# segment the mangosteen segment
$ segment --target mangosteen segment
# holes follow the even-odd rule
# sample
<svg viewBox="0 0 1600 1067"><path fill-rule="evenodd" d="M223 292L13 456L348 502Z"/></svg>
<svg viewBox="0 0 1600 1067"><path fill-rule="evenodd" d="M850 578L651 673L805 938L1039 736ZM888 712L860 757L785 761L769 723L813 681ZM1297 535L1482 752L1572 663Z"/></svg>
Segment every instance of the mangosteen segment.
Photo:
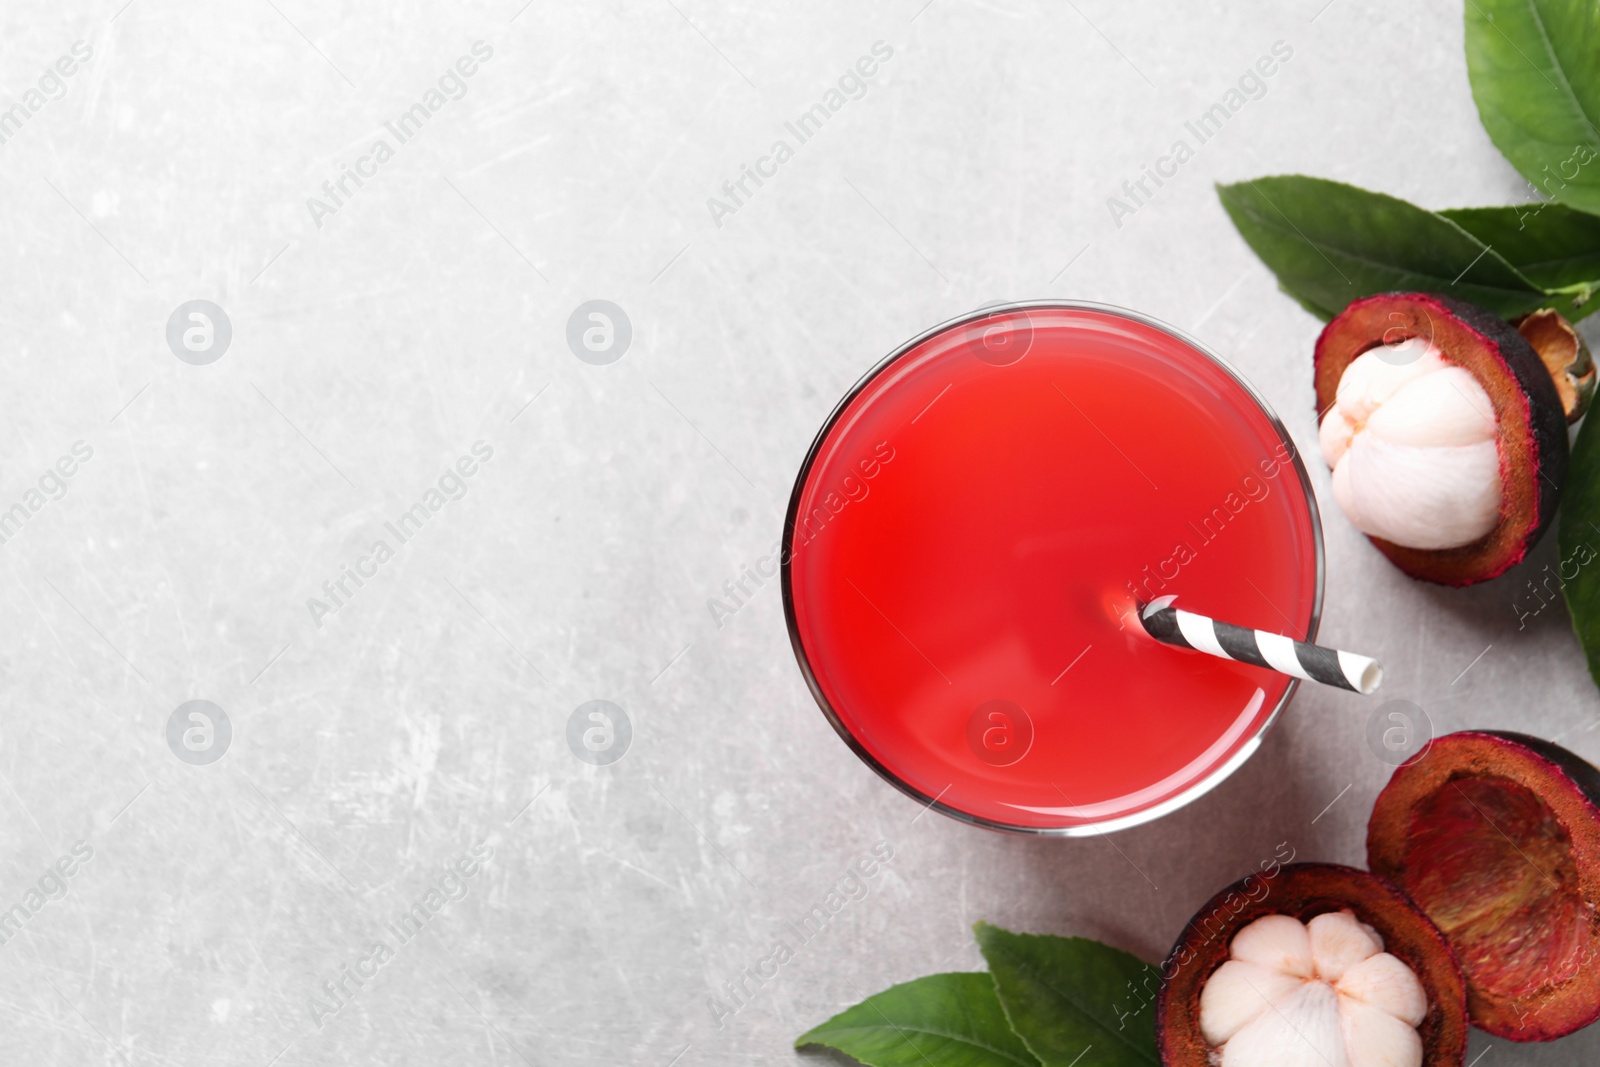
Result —
<svg viewBox="0 0 1600 1067"><path fill-rule="evenodd" d="M1301 1063L1419 1063L1426 1067L1456 1067L1464 1061L1467 1029L1464 982L1452 951L1433 924L1392 884L1367 872L1330 864L1294 864L1253 875L1218 894L1190 922L1165 963L1157 1007L1157 1042L1165 1067L1211 1067L1260 1062L1282 1067ZM1278 1011L1268 1016L1260 1011L1263 996ZM1253 1003L1241 994L1251 987L1260 994Z"/></svg>
<svg viewBox="0 0 1600 1067"><path fill-rule="evenodd" d="M1352 520L1396 566L1415 577L1457 587L1492 578L1523 559L1553 519L1568 462L1567 419L1555 382L1539 354L1513 326L1482 308L1441 295L1391 292L1355 301L1325 327L1315 347L1315 384L1323 449L1335 471L1341 503L1354 500ZM1368 429L1361 409L1349 412L1350 388L1341 400L1341 383L1348 369L1365 355L1359 374L1377 366L1380 373L1373 397L1412 395L1405 418L1422 419L1427 411L1438 421L1413 425L1400 434L1408 448L1374 449L1375 444L1393 444L1401 412L1387 414L1388 426L1346 457L1351 438ZM1495 446L1492 456L1462 432L1474 410ZM1437 376L1466 370L1478 388L1466 388ZM1364 483L1352 486L1354 478L1365 471ZM1341 476L1340 464L1355 464Z"/></svg>
<svg viewBox="0 0 1600 1067"><path fill-rule="evenodd" d="M1600 772L1561 747L1520 734L1471 731L1436 739L1423 757L1398 769L1377 800L1368 832L1368 862L1373 871L1397 883L1435 923L1456 952L1467 982L1472 1023L1492 1034L1516 1041L1554 1040L1600 1019L1600 912Z"/></svg>
<svg viewBox="0 0 1600 1067"><path fill-rule="evenodd" d="M1452 362L1426 338L1414 337L1365 351L1347 366L1337 386L1337 403L1324 414L1318 435L1324 458L1331 469L1333 495L1348 520L1366 534L1415 549L1438 550L1470 545L1490 533L1499 522L1502 493L1497 425L1489 395L1470 371Z"/></svg>

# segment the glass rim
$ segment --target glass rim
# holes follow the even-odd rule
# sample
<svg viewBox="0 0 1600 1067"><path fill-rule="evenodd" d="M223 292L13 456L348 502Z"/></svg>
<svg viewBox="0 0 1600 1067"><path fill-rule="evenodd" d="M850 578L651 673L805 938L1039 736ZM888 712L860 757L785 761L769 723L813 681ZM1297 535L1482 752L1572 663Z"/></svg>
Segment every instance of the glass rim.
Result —
<svg viewBox="0 0 1600 1067"><path fill-rule="evenodd" d="M902 779L869 751L844 722L823 691L801 638L794 602L791 569L796 518L806 484L821 449L841 417L868 386L907 353L940 334L1000 313L1034 310L1090 311L1132 321L1167 334L1207 358L1233 380L1257 407L1282 442L1287 443L1310 518L1314 549L1315 577L1311 614L1305 641L1315 641L1319 628L1324 591L1325 559L1322 526L1314 489L1297 445L1265 397L1232 364L1192 335L1144 313L1113 305L1082 300L1040 299L989 304L943 321L899 345L864 374L835 405L814 438L798 471L786 513L780 555L780 582L786 628L802 674L811 693L827 720L857 757L898 790L930 809L960 822L999 832L1048 837L1079 837L1096 836L1149 823L1190 804L1226 780L1253 755L1297 691L1301 681L1291 678L1272 710L1236 751L1197 781L1159 803L1131 814L1060 827L1024 826L976 815L945 803Z"/></svg>

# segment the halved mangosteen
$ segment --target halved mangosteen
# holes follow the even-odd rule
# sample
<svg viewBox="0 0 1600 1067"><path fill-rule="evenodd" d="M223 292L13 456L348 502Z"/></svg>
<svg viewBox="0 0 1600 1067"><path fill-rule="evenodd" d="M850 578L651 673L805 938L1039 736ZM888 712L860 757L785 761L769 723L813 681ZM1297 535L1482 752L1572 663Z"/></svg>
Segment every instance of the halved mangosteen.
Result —
<svg viewBox="0 0 1600 1067"><path fill-rule="evenodd" d="M1600 1020L1600 770L1551 742L1513 733L1468 731L1438 738L1424 756L1399 768L1377 799L1368 832L1368 865L1396 884L1427 914L1453 948L1465 973L1472 1023L1492 1034L1516 1041L1552 1040Z"/></svg>
<svg viewBox="0 0 1600 1067"><path fill-rule="evenodd" d="M1568 464L1567 416L1552 373L1528 339L1493 313L1454 298L1422 293L1390 293L1354 301L1322 331L1314 351L1321 451L1334 473L1333 488L1342 510L1397 567L1416 578L1461 587L1497 576L1524 558L1553 518Z"/></svg>
<svg viewBox="0 0 1600 1067"><path fill-rule="evenodd" d="M1438 929L1398 888L1376 875L1335 864L1294 864L1244 879L1216 896L1190 922L1166 961L1157 1006L1157 1042L1164 1067L1323 1067L1330 1063L1361 1067L1454 1067L1464 1061L1467 1038L1466 992L1458 963Z"/></svg>

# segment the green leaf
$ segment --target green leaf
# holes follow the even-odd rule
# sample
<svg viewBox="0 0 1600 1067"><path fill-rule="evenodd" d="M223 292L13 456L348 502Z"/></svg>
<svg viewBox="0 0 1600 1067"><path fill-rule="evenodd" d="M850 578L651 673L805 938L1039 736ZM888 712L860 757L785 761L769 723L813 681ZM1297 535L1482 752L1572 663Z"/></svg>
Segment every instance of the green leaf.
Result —
<svg viewBox="0 0 1600 1067"><path fill-rule="evenodd" d="M1044 1067L1147 1067L1158 1063L1154 1023L1154 998L1161 972L1129 954L1089 939L1017 934L980 922L974 929L1010 1024Z"/></svg>
<svg viewBox="0 0 1600 1067"><path fill-rule="evenodd" d="M1558 537L1564 595L1573 627L1584 651L1592 678L1600 685L1600 568L1588 566L1600 553L1600 419L1585 417L1573 447L1559 514ZM1578 568L1574 577L1565 579L1565 569L1569 562Z"/></svg>
<svg viewBox="0 0 1600 1067"><path fill-rule="evenodd" d="M1600 6L1585 0L1466 0L1465 7L1465 50L1469 77L1482 124L1499 150L1542 194L1589 212L1600 212L1600 64Z"/></svg>
<svg viewBox="0 0 1600 1067"><path fill-rule="evenodd" d="M891 987L850 1008L797 1038L795 1048L818 1043L841 1051L872 1067L1040 1067L1007 1023L990 976L982 973L948 973L932 975Z"/></svg>
<svg viewBox="0 0 1600 1067"><path fill-rule="evenodd" d="M1263 178L1218 187L1219 198L1243 237L1278 277L1280 286L1321 318L1330 319L1353 300L1386 291L1422 291L1445 294L1476 303L1508 319L1550 303L1546 295L1493 250L1452 221L1396 198L1328 180L1293 175Z"/></svg>
<svg viewBox="0 0 1600 1067"><path fill-rule="evenodd" d="M1599 309L1600 301L1590 299L1600 287L1600 218L1554 202L1539 202L1517 206L1452 209L1439 212L1492 248L1532 282L1552 295L1550 305L1575 321Z"/></svg>

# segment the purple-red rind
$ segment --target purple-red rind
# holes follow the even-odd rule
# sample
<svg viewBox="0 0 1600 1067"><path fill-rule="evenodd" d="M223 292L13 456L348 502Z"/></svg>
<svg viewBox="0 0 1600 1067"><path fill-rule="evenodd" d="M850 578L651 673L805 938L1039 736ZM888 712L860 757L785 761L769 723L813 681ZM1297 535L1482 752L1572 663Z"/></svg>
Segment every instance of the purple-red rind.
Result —
<svg viewBox="0 0 1600 1067"><path fill-rule="evenodd" d="M1470 1018L1475 1026L1498 1037L1521 1042L1557 1040L1600 1020L1600 974L1594 965L1600 958L1600 770L1578 755L1550 741L1511 731L1478 730L1456 732L1434 740L1424 754L1398 767L1375 802L1367 834L1368 867L1405 891L1412 880L1405 849L1413 810L1446 785L1474 775L1502 777L1532 791L1555 815L1570 838L1588 936L1574 976L1514 999L1477 986L1461 955L1456 955L1467 983Z"/></svg>

